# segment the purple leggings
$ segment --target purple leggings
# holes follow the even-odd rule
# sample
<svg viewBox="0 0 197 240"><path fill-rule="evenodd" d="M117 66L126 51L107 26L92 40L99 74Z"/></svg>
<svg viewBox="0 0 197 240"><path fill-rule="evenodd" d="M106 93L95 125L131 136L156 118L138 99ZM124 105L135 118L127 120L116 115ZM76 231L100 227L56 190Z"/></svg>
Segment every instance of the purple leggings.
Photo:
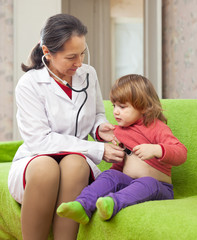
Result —
<svg viewBox="0 0 197 240"><path fill-rule="evenodd" d="M97 179L90 185L85 188L77 198L76 201L80 202L84 208L90 219L96 208L96 202L99 197L109 196L113 198L114 202L114 207L113 216L118 213L121 209L126 207L132 205L152 200L159 200L172 199L174 198L173 189L173 185L163 182L161 182L151 177L143 177L136 179L134 179L121 172L116 170L112 169L105 171L99 175Z"/></svg>

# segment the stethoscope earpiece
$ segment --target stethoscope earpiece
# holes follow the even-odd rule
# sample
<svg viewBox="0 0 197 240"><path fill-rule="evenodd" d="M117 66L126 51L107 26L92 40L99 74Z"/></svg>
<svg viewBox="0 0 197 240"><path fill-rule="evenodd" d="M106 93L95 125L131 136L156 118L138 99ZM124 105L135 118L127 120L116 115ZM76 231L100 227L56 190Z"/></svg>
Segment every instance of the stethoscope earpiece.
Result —
<svg viewBox="0 0 197 240"><path fill-rule="evenodd" d="M47 61L46 55L47 56L51 54L47 53L43 55L43 59L45 57Z"/></svg>

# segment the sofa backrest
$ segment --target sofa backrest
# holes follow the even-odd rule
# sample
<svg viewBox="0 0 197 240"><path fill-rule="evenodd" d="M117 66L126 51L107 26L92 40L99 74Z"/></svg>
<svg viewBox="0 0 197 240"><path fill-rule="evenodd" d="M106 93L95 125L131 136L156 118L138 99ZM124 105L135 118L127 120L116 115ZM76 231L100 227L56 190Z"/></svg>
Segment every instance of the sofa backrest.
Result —
<svg viewBox="0 0 197 240"><path fill-rule="evenodd" d="M175 197L179 198L180 197L185 197L195 195L197 195L197 99L191 99L183 100L163 100L163 108L166 109L166 115L168 119L168 124L171 129L173 133L186 147L188 151L187 156L187 161L183 164L172 169L172 178L174 186Z"/></svg>
<svg viewBox="0 0 197 240"><path fill-rule="evenodd" d="M171 129L174 135L185 145L188 150L187 160L184 164L172 168L172 181L173 181L175 197L178 198L190 196L197 195L197 99L162 99L161 101L163 109L164 109L164 113L168 120L168 125ZM111 123L116 124L115 120L113 116L113 107L110 101L104 101L106 113L107 118ZM102 170L104 168L102 165Z"/></svg>

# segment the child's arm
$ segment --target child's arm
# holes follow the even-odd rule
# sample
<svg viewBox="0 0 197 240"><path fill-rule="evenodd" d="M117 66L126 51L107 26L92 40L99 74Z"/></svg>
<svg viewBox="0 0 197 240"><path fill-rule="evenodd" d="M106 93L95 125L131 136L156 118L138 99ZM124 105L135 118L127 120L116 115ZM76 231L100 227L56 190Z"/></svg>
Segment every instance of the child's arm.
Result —
<svg viewBox="0 0 197 240"><path fill-rule="evenodd" d="M175 166L176 166L180 165L186 161L187 157L187 150L185 146L174 136L171 130L167 125L163 125L163 127L157 128L155 132L152 133L152 141L151 139L152 144L142 144L134 147L133 150L142 160L151 159L151 157L155 157L159 161L165 164L169 164Z"/></svg>
<svg viewBox="0 0 197 240"><path fill-rule="evenodd" d="M150 159L155 157L156 158L161 162L165 164L169 164L175 166L176 166L180 165L186 161L187 157L187 150L185 146L174 136L171 130L167 125L163 125L155 130L155 132L152 132L152 138L151 140L152 144L144 144L138 145L133 148L133 152L140 158L143 160Z"/></svg>
<svg viewBox="0 0 197 240"><path fill-rule="evenodd" d="M162 149L163 154L161 158L160 158L157 160L165 164L169 164L173 166L177 166L182 164L186 161L187 157L187 149L173 134L171 130L168 126L164 125L166 126L162 129L158 129L156 136L155 134L155 139L156 143L160 145Z"/></svg>

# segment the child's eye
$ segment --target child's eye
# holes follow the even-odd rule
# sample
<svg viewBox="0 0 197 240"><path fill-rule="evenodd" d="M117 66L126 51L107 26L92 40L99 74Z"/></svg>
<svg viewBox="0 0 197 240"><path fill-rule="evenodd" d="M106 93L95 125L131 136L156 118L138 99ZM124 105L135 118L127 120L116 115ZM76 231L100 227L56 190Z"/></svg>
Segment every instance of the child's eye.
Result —
<svg viewBox="0 0 197 240"><path fill-rule="evenodd" d="M123 105L120 105L120 108L125 108L127 106Z"/></svg>

